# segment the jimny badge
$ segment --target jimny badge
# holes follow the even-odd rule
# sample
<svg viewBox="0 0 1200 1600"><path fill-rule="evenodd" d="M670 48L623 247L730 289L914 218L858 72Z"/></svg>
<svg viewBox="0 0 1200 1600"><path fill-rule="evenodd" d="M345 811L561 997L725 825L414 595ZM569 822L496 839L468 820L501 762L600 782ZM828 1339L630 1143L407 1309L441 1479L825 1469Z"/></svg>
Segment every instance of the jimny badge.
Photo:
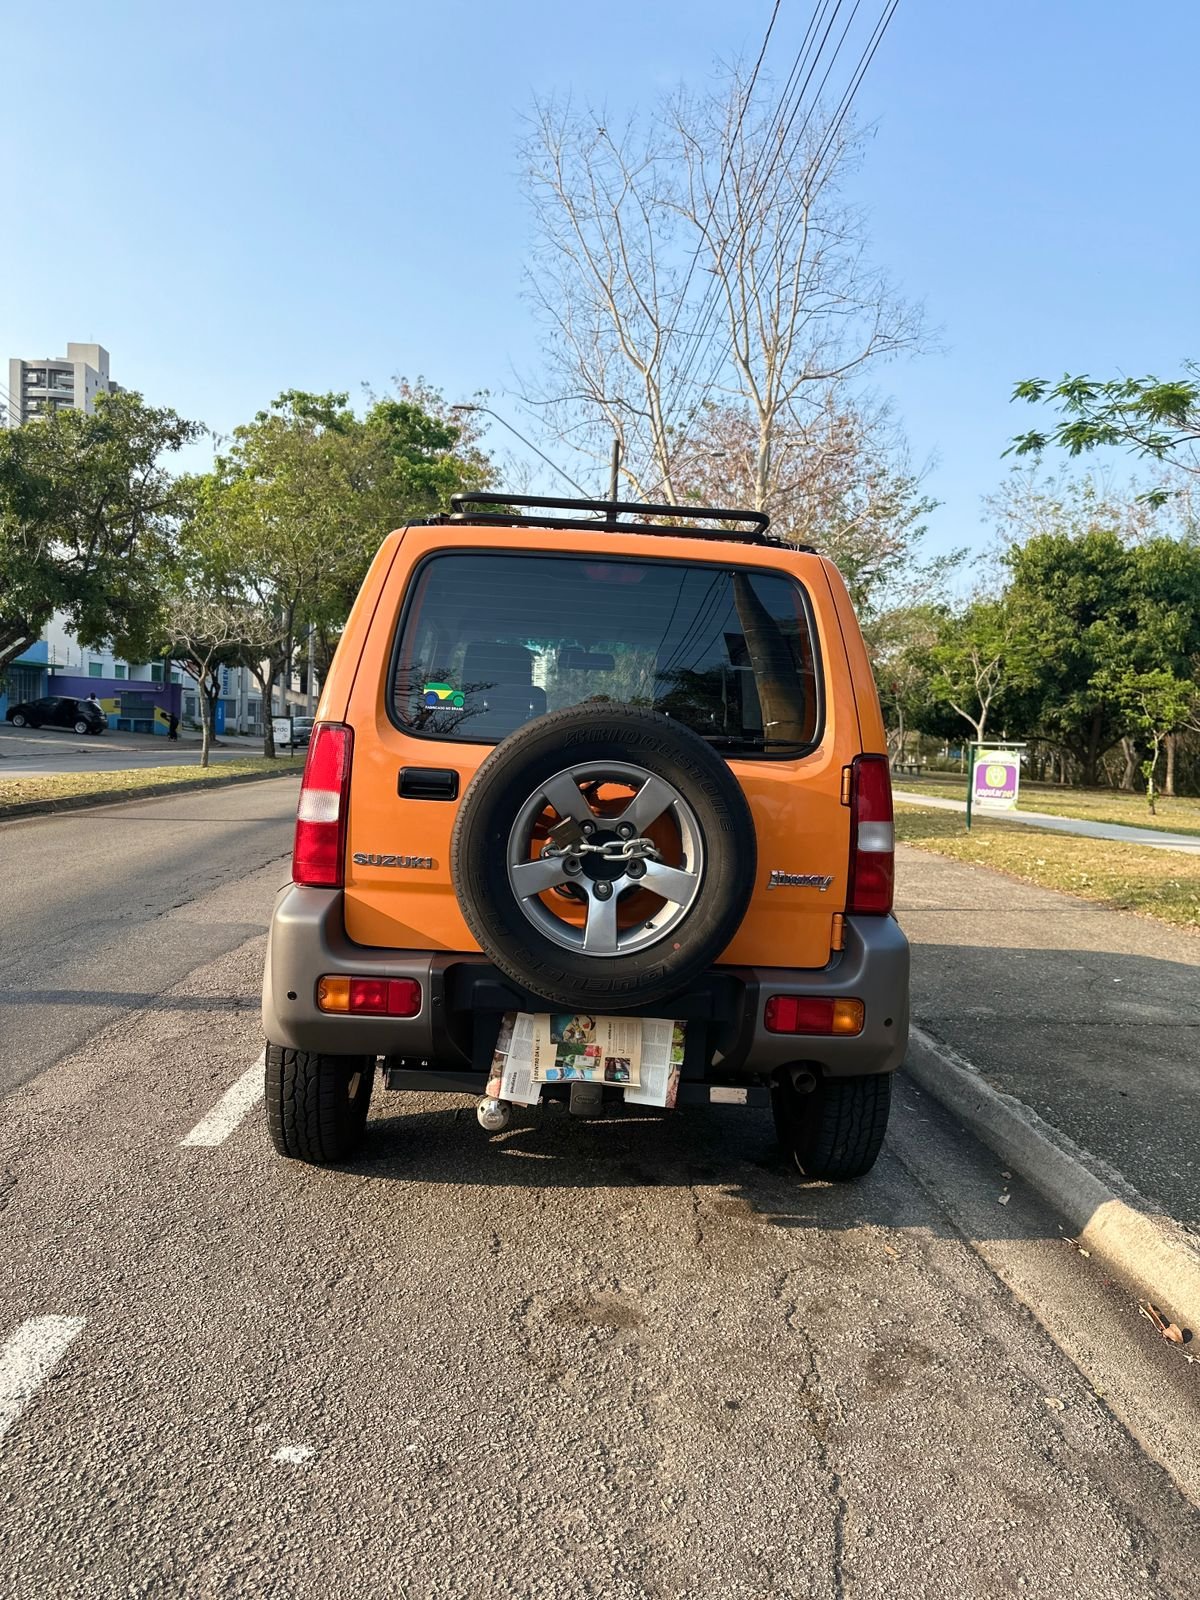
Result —
<svg viewBox="0 0 1200 1600"><path fill-rule="evenodd" d="M833 882L832 876L812 874L795 874L772 869L766 888L770 890L783 887L815 888L824 893Z"/></svg>

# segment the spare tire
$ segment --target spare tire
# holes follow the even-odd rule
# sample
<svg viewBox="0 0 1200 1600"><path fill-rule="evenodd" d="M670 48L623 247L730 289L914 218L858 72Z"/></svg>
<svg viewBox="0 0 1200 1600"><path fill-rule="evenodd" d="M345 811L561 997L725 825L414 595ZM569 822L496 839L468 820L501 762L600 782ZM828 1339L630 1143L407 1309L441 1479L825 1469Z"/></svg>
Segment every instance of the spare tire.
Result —
<svg viewBox="0 0 1200 1600"><path fill-rule="evenodd" d="M525 723L487 756L463 797L452 838L451 871L459 906L482 950L509 977L555 1006L617 1011L655 1004L681 992L721 954L739 928L753 890L757 860L753 819L741 789L724 761L697 734L660 713L601 703L558 711Z"/></svg>

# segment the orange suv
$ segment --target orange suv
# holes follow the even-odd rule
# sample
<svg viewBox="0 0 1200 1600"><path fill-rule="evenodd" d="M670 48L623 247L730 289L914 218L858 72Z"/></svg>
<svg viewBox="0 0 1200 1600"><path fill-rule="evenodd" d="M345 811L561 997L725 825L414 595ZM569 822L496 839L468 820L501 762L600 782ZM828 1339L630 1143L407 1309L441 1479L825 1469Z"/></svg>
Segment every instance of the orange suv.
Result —
<svg viewBox="0 0 1200 1600"><path fill-rule="evenodd" d="M904 1056L908 1024L909 946L892 916L893 826L884 729L869 662L844 584L829 559L771 540L764 513L461 494L448 515L395 531L383 542L354 606L319 704L299 798L291 879L274 907L263 993L268 1126L280 1154L316 1163L344 1161L360 1143L375 1075L389 1088L475 1094L484 1127L503 1127L512 1104L559 1099L586 1116L619 1101L663 1107L698 1102L772 1106L781 1143L807 1177L854 1179L872 1166L886 1131L891 1073Z"/></svg>

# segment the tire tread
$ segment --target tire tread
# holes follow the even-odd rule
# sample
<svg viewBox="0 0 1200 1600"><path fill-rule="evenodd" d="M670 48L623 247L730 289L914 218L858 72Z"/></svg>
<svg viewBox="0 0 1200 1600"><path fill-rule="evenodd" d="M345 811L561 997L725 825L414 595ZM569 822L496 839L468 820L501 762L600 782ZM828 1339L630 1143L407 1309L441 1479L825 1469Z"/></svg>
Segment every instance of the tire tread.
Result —
<svg viewBox="0 0 1200 1600"><path fill-rule="evenodd" d="M314 1165L323 1165L343 1160L358 1148L363 1136L374 1064L369 1058L335 1057L268 1044L265 1065L267 1126L272 1143L278 1154ZM351 1103L346 1096L346 1076L359 1069L367 1076L356 1102Z"/></svg>
<svg viewBox="0 0 1200 1600"><path fill-rule="evenodd" d="M830 1181L853 1181L871 1170L882 1148L889 1119L891 1092L890 1073L823 1080L809 1096L797 1096L789 1089L776 1092L791 1097L791 1103L777 1102L777 1126L782 1141L805 1177Z"/></svg>

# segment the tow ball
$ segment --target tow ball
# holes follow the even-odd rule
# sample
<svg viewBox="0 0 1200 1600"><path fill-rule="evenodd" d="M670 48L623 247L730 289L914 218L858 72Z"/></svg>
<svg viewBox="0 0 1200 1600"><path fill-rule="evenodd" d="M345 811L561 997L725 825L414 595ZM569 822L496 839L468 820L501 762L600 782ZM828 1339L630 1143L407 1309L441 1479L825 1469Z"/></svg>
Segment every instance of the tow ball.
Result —
<svg viewBox="0 0 1200 1600"><path fill-rule="evenodd" d="M484 1096L479 1102L476 1109L477 1120L482 1128L489 1133L501 1132L510 1125L512 1112L511 1105L505 1101Z"/></svg>

